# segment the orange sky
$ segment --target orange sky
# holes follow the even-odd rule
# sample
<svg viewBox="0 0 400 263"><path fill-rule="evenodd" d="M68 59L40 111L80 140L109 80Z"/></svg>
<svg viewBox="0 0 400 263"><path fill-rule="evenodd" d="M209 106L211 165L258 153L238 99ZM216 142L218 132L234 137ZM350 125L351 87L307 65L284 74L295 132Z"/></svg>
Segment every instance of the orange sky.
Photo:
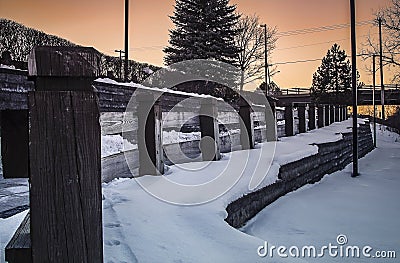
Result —
<svg viewBox="0 0 400 263"><path fill-rule="evenodd" d="M106 54L117 55L113 51L117 49L123 49L123 16L124 0L70 0L66 1L56 0L0 0L0 17L11 19L37 29L68 39L73 42L87 46L92 46ZM349 23L349 0L230 0L237 5L237 11L247 14L256 14L260 16L262 22L272 26L276 26L280 32L331 25ZM130 0L130 57L136 60L162 66L164 55L161 49L168 44L168 29L174 27L169 18L173 11L174 0ZM277 49L272 56L272 63L322 58L335 41L350 55L350 28L338 30L287 37L283 37L277 41ZM280 87L310 87L312 80L312 75L321 63L315 62L280 65L277 70L281 71L272 78ZM357 21L373 20L373 12L388 5L391 0L356 0L357 16ZM359 51L369 29L373 33L377 33L377 28L366 26L360 26L357 33ZM360 61L357 66L361 74L361 81L371 84L371 77L364 70L365 65Z"/></svg>

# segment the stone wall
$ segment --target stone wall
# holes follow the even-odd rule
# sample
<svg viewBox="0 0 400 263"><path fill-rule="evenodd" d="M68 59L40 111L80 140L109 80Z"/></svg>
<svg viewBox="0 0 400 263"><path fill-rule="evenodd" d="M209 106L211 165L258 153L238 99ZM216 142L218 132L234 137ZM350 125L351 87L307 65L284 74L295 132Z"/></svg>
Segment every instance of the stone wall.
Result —
<svg viewBox="0 0 400 263"><path fill-rule="evenodd" d="M291 163L281 166L278 176L279 180L273 184L265 187L259 190L246 195L228 205L226 209L228 213L226 220L230 225L237 228L242 226L250 219L267 206L282 196L299 188L307 184L316 182L322 179L324 175L329 174L342 169L347 165L352 162L352 133L345 133L341 141L318 144L319 149L317 154L313 155ZM363 157L369 152L373 150L373 143L371 131L369 123L366 123L359 126L359 158Z"/></svg>

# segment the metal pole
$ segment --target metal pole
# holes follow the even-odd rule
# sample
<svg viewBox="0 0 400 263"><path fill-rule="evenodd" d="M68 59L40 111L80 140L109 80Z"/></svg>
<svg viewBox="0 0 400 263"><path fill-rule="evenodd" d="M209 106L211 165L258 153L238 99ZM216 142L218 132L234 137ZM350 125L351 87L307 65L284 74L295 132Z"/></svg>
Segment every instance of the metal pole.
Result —
<svg viewBox="0 0 400 263"><path fill-rule="evenodd" d="M129 36L129 32L128 28L129 22L129 0L125 0L125 44L124 51L125 55L124 74L124 81L127 82L128 80L128 63L129 59L128 52L128 45L129 39L128 41Z"/></svg>
<svg viewBox="0 0 400 263"><path fill-rule="evenodd" d="M352 54L351 58L352 62L352 87L353 95L352 93L353 105L353 172L351 176L355 177L359 175L358 170L358 139L357 116L357 79L356 58L357 54L356 43L356 24L355 20L356 16L355 11L355 0L350 0L351 22L351 49Z"/></svg>
<svg viewBox="0 0 400 263"><path fill-rule="evenodd" d="M379 24L379 34L380 52L380 72L381 90L381 98L382 112L382 116L381 114L383 121L385 118L385 108L384 89L384 85L383 66L383 57L382 52L383 54L382 39L382 19L380 18L378 18Z"/></svg>
<svg viewBox="0 0 400 263"><path fill-rule="evenodd" d="M267 38L267 25L265 24L260 26L264 27L264 42L265 60L265 75L266 91L266 95L268 95L269 91L269 73L268 56Z"/></svg>
<svg viewBox="0 0 400 263"><path fill-rule="evenodd" d="M376 79L375 72L376 74L376 65L375 67L376 54L373 54L373 118L374 138L374 147L376 148L377 143L376 142L376 114L375 97Z"/></svg>

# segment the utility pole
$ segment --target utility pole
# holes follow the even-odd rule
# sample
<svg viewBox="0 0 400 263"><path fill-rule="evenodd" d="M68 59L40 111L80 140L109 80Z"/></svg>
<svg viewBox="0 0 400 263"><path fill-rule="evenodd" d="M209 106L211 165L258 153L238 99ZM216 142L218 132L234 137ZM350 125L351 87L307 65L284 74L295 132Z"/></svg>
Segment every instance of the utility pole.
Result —
<svg viewBox="0 0 400 263"><path fill-rule="evenodd" d="M125 53L123 50L115 50L115 52L119 53L119 62L120 60L119 69L119 78L121 81L122 77L122 54Z"/></svg>
<svg viewBox="0 0 400 263"><path fill-rule="evenodd" d="M381 114L383 121L385 118L385 102L384 85L383 66L383 56L382 37L382 18L380 17L378 18L379 24L379 34L380 52L380 72L381 90L381 98L382 112L382 116Z"/></svg>
<svg viewBox="0 0 400 263"><path fill-rule="evenodd" d="M374 140L374 147L376 148L377 145L376 140L376 114L375 97L376 79L376 75L375 77L376 69L375 63L376 59L376 54L373 54L373 122L374 134L373 132Z"/></svg>
<svg viewBox="0 0 400 263"><path fill-rule="evenodd" d="M265 60L265 76L266 92L266 96L268 95L269 91L269 73L268 56L267 38L267 25L265 24L260 26L264 28L264 42Z"/></svg>
<svg viewBox="0 0 400 263"><path fill-rule="evenodd" d="M129 60L128 51L128 46L129 42L128 40L129 36L129 32L128 28L129 24L129 0L125 0L125 46L124 51L125 55L124 74L124 81L127 82L128 82L128 64Z"/></svg>
<svg viewBox="0 0 400 263"><path fill-rule="evenodd" d="M352 62L352 89L353 95L352 93L353 107L353 147L353 172L351 176L355 177L359 175L358 170L358 136L357 117L358 113L357 112L357 75L356 60L357 56L356 41L356 23L355 0L350 0L351 24L351 49L352 54L351 58Z"/></svg>

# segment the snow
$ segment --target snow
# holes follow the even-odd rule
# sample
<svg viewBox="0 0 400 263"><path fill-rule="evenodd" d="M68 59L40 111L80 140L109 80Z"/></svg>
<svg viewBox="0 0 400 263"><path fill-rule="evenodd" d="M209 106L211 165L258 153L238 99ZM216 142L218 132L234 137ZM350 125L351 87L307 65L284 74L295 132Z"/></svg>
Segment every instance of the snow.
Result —
<svg viewBox="0 0 400 263"><path fill-rule="evenodd" d="M352 165L348 165L345 169L324 177L320 182L313 185L308 185L295 192L286 195L263 210L242 229L246 233L266 241L271 245L279 246L283 245L289 247L293 245L300 247L312 245L319 247L331 243L337 245L336 238L339 234L347 235L348 245L363 247L367 245L372 247L374 251L391 251L395 250L398 258L400 243L400 205L399 201L400 177L400 135L389 132L380 126L377 132L378 139L377 144L378 148L359 161L361 176L356 178L351 178ZM348 259L325 257L323 262L355 262L353 258ZM371 262L371 259L361 258L356 262ZM308 259L313 262L318 262L318 259ZM395 262L394 258L386 262Z"/></svg>
<svg viewBox="0 0 400 263"><path fill-rule="evenodd" d="M188 133L178 132L174 130L170 130L172 131L163 131L163 136L162 141L164 145L168 144L172 144L174 143L190 141L199 140L201 139L201 132L194 132Z"/></svg>
<svg viewBox="0 0 400 263"><path fill-rule="evenodd" d="M165 88L154 88L143 86L143 85L131 82L129 83L123 83L107 78L99 78L94 81L96 82L110 84L122 86L138 88L138 89L147 90L155 92L160 92L187 96L201 98L213 98L217 100L223 101L223 99L221 98L217 98L209 95L193 93L188 93L180 91L177 91Z"/></svg>
<svg viewBox="0 0 400 263"><path fill-rule="evenodd" d="M11 65L11 66L0 64L0 68L11 69L15 69L15 66Z"/></svg>
<svg viewBox="0 0 400 263"><path fill-rule="evenodd" d="M226 168L229 161L236 160L228 167L234 172L239 173L243 171L243 175L231 190L211 202L200 205L190 206L174 205L155 198L141 188L135 180L129 179L119 179L107 184L103 184L104 204L103 212L104 216L105 258L107 262L136 262L159 262L161 258L163 262L266 262L258 256L256 250L262 243L262 239L251 236L234 229L225 223L226 212L225 207L234 200L249 192L249 181L259 160L258 158L263 146L272 146L272 143L264 143L259 148L249 151L238 151L227 154L222 160L205 165L203 169L192 172L197 167L204 163L192 163L181 166L172 166L166 176L170 180L183 184L193 185L206 183L213 179ZM350 132L351 121L344 121L309 133L287 138L277 143L274 161L268 174L264 180L256 189L272 183L276 181L280 165L287 162L293 161L317 152L317 147L309 144L319 142L341 140L341 132ZM181 198L186 200L192 198L197 199L189 193L183 193ZM159 183L152 177L144 177L144 180L155 184ZM244 170L241 166L240 160L247 160ZM202 194L193 190L193 195Z"/></svg>
<svg viewBox="0 0 400 263"><path fill-rule="evenodd" d="M117 154L121 152L130 150L137 149L137 145L132 144L121 136L119 135L104 135L102 136L101 137L101 158L106 157L112 155Z"/></svg>
<svg viewBox="0 0 400 263"><path fill-rule="evenodd" d="M320 183L305 187L280 199L265 209L243 229L244 233L229 226L224 220L227 216L225 209L228 204L250 191L249 182L257 166L268 163L268 159L260 159L260 151L273 148L273 142L258 144L256 149L249 151L238 151L227 154L218 162L206 163L202 162L171 166L165 177L177 183L191 185L204 184L212 180L218 180L216 175L226 170L230 176L242 175L230 190L209 202L198 205L174 205L154 197L138 185L138 181L133 179L118 179L103 185L103 210L104 250L105 262L307 262L309 259L275 258L271 261L267 258L260 258L257 254L257 249L265 240L276 245L287 245L296 244L303 245L324 244L336 239L337 234L343 233L347 234L351 242L369 243L376 248L398 249L400 226L397 219L400 215L399 196L400 178L398 174L400 167L400 137L381 129L378 133L378 149L360 160L361 177L350 178L351 165L342 171L329 176ZM270 170L257 189L276 181L280 165L297 160L317 152L317 147L311 144L339 140L342 132L351 132L351 119L300 135L284 138L276 144L276 150ZM2 245L7 242L24 216L20 214L6 220L0 220L1 238ZM193 191L181 195L182 201L198 198L207 193ZM141 181L157 184L158 177L145 177Z"/></svg>

